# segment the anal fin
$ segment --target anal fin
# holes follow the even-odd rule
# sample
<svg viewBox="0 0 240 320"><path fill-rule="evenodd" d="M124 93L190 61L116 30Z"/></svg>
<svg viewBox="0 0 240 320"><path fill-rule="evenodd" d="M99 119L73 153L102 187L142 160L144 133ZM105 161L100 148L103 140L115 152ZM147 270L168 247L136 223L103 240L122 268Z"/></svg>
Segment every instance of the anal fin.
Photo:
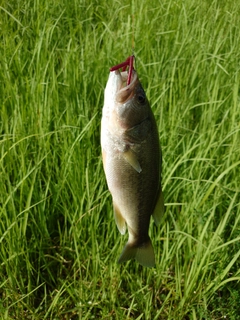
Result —
<svg viewBox="0 0 240 320"><path fill-rule="evenodd" d="M126 226L125 219L123 218L121 213L116 204L113 202L114 211L114 215L115 221L117 225L119 231L122 235L125 234L126 230Z"/></svg>

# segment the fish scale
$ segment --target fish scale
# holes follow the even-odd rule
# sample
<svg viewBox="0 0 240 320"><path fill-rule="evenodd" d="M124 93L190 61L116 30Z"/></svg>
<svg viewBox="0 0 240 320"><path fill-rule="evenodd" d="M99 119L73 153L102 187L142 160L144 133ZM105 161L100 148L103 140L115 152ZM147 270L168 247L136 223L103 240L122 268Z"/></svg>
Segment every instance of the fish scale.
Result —
<svg viewBox="0 0 240 320"><path fill-rule="evenodd" d="M104 169L109 190L112 195L115 220L121 234L125 233L127 227L129 236L128 241L118 261L120 263L127 261L134 258L143 266L151 267L155 267L155 259L152 244L148 234L149 224L152 215L157 226L164 212L164 205L161 184L161 151L156 122L152 111L144 91L138 77L137 73L133 68L130 83L126 84L129 75L127 71L121 72L115 69L110 73L106 87L104 97L104 102L101 125L101 144Z"/></svg>

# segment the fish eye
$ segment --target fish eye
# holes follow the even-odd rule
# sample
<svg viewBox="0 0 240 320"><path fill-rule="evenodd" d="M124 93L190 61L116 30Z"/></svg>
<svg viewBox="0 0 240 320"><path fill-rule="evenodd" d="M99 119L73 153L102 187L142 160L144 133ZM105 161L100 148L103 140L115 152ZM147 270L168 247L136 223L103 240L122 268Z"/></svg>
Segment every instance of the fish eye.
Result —
<svg viewBox="0 0 240 320"><path fill-rule="evenodd" d="M138 94L137 99L140 104L141 104L145 103L146 97L145 99L145 95L141 94Z"/></svg>

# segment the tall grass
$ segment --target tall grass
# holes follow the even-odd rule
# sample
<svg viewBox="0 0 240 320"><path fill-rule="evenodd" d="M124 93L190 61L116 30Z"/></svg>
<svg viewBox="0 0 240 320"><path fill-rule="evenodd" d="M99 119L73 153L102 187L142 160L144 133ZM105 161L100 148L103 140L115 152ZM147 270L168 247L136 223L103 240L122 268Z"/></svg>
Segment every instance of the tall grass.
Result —
<svg viewBox="0 0 240 320"><path fill-rule="evenodd" d="M237 1L200 1L193 0L171 1L98 1L21 0L4 2L0 6L1 35L0 50L0 180L0 319L229 319L237 319L240 312L239 302L240 298L240 108L239 92L240 30L239 20L240 6ZM133 261L122 265L115 263L127 239L120 235L114 223L111 200L104 177L100 153L99 134L103 94L110 66L122 61L131 54L133 43L135 48L136 67L153 109L158 125L163 154L163 184L166 206L166 212L160 227L150 226L150 233L155 250L157 263L156 269L143 268Z"/></svg>

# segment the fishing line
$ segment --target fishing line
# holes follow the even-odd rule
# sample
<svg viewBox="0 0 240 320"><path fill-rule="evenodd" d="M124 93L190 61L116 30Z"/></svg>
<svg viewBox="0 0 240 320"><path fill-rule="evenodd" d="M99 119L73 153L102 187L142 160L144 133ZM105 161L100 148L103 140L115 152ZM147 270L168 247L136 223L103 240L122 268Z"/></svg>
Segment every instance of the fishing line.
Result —
<svg viewBox="0 0 240 320"><path fill-rule="evenodd" d="M132 19L131 18L132 22L132 56L134 56L135 64L136 66L136 58L134 53L135 49L135 4L134 0L132 2L132 15L131 13Z"/></svg>
<svg viewBox="0 0 240 320"><path fill-rule="evenodd" d="M134 36L135 35L134 32L135 31L134 28L134 14L132 14L132 55L134 55L135 44L134 41L135 41Z"/></svg>

